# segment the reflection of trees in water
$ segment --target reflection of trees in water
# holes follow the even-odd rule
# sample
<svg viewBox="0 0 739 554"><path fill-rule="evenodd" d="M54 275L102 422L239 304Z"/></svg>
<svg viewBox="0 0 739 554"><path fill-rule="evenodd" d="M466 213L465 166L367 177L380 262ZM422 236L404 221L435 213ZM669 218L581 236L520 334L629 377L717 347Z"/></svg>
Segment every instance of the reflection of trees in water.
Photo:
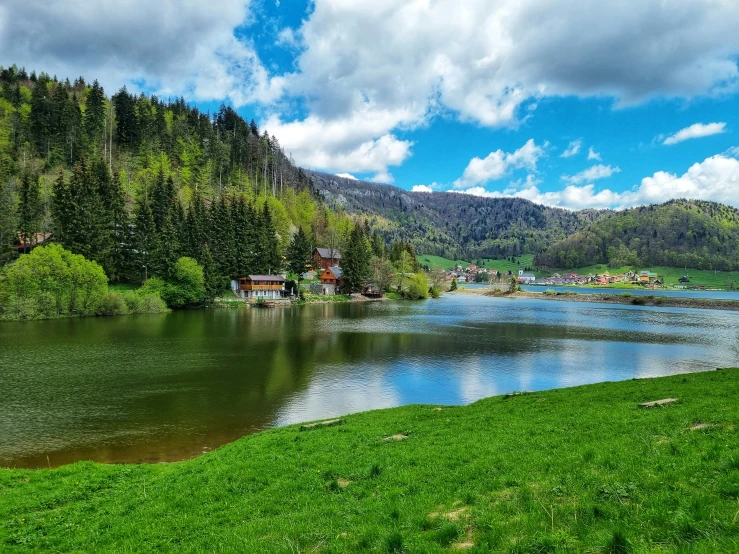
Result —
<svg viewBox="0 0 739 554"><path fill-rule="evenodd" d="M560 325L458 321L443 325L423 316L409 303L386 305L327 304L302 308L186 311L163 315L30 323L23 326L23 335L37 337L34 350L24 350L20 327L10 327L3 337L8 346L4 359L13 360L13 371L4 373L7 391L0 413L13 404L24 407L8 415L16 437L33 437L37 446L48 436L49 449L87 448L86 458L109 450L98 459L115 460L116 452L141 450L181 458L207 444L211 447L273 424L282 408L308 389L318 370L340 380L344 376L361 379L369 364L382 373L411 357L422 365L424 359L444 360L451 371L472 359L499 354L558 352L566 349L561 341L639 342L649 344L690 343L682 334L651 333L640 327L638 331L597 329ZM739 336L734 351L739 359ZM30 414L50 414L44 419ZM23 383L35 384L24 389Z"/></svg>

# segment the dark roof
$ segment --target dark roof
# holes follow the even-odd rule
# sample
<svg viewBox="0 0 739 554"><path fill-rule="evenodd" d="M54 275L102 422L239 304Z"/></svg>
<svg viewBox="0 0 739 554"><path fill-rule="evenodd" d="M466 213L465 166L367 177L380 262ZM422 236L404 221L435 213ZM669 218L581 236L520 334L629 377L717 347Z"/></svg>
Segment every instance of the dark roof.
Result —
<svg viewBox="0 0 739 554"><path fill-rule="evenodd" d="M336 260L341 259L341 255L339 251L335 249L333 251L333 258L331 255L331 249L327 248L316 248L321 258L328 259L332 259Z"/></svg>
<svg viewBox="0 0 739 554"><path fill-rule="evenodd" d="M247 279L254 281L266 281L281 282L285 282L285 278L279 275L249 275Z"/></svg>

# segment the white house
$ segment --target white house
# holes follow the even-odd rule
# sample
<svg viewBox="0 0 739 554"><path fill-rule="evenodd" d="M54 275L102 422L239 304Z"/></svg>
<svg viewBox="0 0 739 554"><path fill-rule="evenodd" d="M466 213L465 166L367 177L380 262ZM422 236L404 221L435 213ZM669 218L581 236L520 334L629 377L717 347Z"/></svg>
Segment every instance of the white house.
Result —
<svg viewBox="0 0 739 554"><path fill-rule="evenodd" d="M527 284L533 283L536 279L535 275L531 273L526 273L522 270L524 269L519 269L518 280L520 282Z"/></svg>

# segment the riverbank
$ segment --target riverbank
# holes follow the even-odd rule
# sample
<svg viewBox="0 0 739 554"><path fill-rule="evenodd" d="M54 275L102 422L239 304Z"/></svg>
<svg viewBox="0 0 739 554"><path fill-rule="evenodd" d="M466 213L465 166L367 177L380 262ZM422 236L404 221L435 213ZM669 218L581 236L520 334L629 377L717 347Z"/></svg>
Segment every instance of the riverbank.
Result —
<svg viewBox="0 0 739 554"><path fill-rule="evenodd" d="M282 299L271 300L266 302L272 307L282 307L301 306L311 304L333 304L375 302L402 298L398 295L392 295L392 293L388 293L384 296L379 298L370 298L358 293L353 294L345 295L341 294L329 295L306 294L304 298ZM231 297L224 297L216 298L213 305L218 308L233 308L260 307L260 303L251 301L247 299L238 298L235 295Z"/></svg>
<svg viewBox="0 0 739 554"><path fill-rule="evenodd" d="M659 296L637 296L626 293L620 295L614 294L598 294L566 293L560 292L550 293L546 291L538 292L519 291L512 293L500 290L486 289L461 289L448 294L458 294L486 296L515 299L520 298L574 302L582 302L661 307L693 308L719 310L739 310L739 301L733 300L702 298L686 298Z"/></svg>
<svg viewBox="0 0 739 554"><path fill-rule="evenodd" d="M322 551L435 552L450 550L521 552L577 551L610 552L736 551L739 546L739 431L739 370L727 370L490 398L465 407L411 406L356 414L314 426L298 425L261 432L187 462L151 465L108 465L80 463L51 470L0 470L0 544L3 550L108 551L214 550L256 552ZM638 403L674 397L679 401L662 408L642 409Z"/></svg>

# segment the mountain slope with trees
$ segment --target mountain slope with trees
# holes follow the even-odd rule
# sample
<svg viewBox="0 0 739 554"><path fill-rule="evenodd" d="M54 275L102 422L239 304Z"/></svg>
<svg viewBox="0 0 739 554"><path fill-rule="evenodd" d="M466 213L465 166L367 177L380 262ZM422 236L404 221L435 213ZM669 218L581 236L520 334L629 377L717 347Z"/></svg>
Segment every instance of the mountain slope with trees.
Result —
<svg viewBox="0 0 739 554"><path fill-rule="evenodd" d="M718 203L690 200L674 200L663 204L634 208L611 214L598 220L587 228L553 245L536 256L535 263L539 266L555 268L574 268L597 264L607 264L613 267L634 266L638 267L653 266L682 267L727 271L739 270L739 210Z"/></svg>
<svg viewBox="0 0 739 554"><path fill-rule="evenodd" d="M142 281L149 277L174 278L176 264L181 257L192 257L203 267L209 296L226 289L230 278L243 274L277 272L285 268L291 237L300 229L311 244L334 238L340 244L348 239L353 223L347 216L334 214L312 196L308 178L283 151L276 138L259 129L254 120L247 122L230 107L222 106L215 114L203 113L180 98L164 100L157 97L131 94L124 88L108 98L97 80L89 85L82 77L71 83L43 73L36 75L14 66L0 71L0 265L14 260L18 252L17 243L30 245L22 253L47 237L72 252L100 264L111 282Z"/></svg>
<svg viewBox="0 0 739 554"><path fill-rule="evenodd" d="M591 223L609 212L590 210L576 212L543 206L520 198L485 198L459 193L433 193L411 192L392 186L364 182L316 172L306 171L318 195L331 207L364 217L388 241L404 240L410 242L418 252L454 259L499 258L543 251L551 244L587 227Z"/></svg>

